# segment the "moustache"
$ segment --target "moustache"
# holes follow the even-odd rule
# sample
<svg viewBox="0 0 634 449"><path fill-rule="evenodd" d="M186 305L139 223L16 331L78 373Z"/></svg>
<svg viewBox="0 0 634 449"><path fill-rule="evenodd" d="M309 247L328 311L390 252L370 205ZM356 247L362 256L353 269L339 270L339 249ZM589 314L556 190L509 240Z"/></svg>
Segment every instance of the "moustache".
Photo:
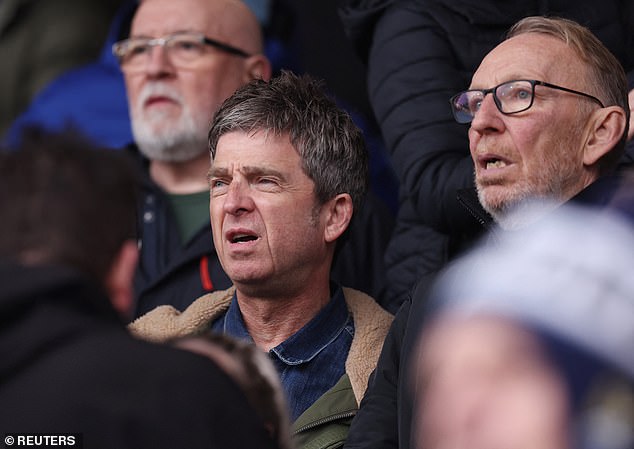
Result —
<svg viewBox="0 0 634 449"><path fill-rule="evenodd" d="M179 92L173 88L162 83L147 83L143 88L138 98L137 106L142 108L145 103L152 97L165 97L174 102L182 105L183 99Z"/></svg>

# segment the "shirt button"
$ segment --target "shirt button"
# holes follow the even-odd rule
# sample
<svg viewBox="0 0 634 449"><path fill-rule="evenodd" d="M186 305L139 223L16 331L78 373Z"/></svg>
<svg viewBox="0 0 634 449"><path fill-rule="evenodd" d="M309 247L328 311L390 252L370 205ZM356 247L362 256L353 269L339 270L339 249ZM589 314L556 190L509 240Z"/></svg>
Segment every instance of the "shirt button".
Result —
<svg viewBox="0 0 634 449"><path fill-rule="evenodd" d="M147 212L145 212L143 218L145 223L150 223L154 221L154 213L149 211Z"/></svg>

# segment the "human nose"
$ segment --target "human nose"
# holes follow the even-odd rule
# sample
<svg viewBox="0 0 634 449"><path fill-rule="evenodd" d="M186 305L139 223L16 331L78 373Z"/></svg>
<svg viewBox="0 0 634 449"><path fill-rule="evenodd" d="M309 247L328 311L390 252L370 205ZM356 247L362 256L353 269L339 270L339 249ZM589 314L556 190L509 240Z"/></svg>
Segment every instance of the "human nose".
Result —
<svg viewBox="0 0 634 449"><path fill-rule="evenodd" d="M479 133L500 131L503 129L504 123L501 117L501 113L498 108L493 93L485 94L485 95L481 102L479 107L474 114L471 124L471 130Z"/></svg>
<svg viewBox="0 0 634 449"><path fill-rule="evenodd" d="M168 54L168 50L165 41L157 41L150 46L146 68L146 73L151 76L160 76L173 73L174 69Z"/></svg>
<svg viewBox="0 0 634 449"><path fill-rule="evenodd" d="M234 179L229 185L224 200L223 208L226 213L233 215L239 215L251 211L253 208L253 200L250 195L248 186L243 181Z"/></svg>

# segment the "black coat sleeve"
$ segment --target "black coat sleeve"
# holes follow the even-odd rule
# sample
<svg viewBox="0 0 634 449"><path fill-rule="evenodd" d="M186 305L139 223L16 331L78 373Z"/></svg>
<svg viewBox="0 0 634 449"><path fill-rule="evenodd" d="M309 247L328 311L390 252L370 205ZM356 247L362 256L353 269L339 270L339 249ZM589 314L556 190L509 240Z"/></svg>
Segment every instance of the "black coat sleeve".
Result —
<svg viewBox="0 0 634 449"><path fill-rule="evenodd" d="M369 380L368 389L361 403L360 408L352 423L344 449L397 449L399 445L398 430L397 389L399 382L399 375L400 353L410 307L410 301L405 301L399 310L388 333L376 368Z"/></svg>
<svg viewBox="0 0 634 449"><path fill-rule="evenodd" d="M465 213L455 199L456 191L473 186L473 167L468 147L467 127L454 122L449 102L451 95L468 88L473 67L477 66L475 59L455 52L456 41L461 39L459 27L453 36L446 32L444 26L449 26L453 30L458 24L443 24L441 14L423 6L420 2L398 2L390 6L377 22L368 63L368 86L371 102L396 171L401 181L401 194L410 198L418 217L426 224L441 232L449 232L452 228L471 221L464 219Z"/></svg>

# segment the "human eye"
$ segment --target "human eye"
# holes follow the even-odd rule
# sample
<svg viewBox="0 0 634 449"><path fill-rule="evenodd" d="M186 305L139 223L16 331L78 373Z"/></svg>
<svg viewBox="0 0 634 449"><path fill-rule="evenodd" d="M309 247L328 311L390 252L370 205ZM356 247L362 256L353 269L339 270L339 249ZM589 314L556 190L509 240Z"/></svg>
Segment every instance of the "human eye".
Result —
<svg viewBox="0 0 634 449"><path fill-rule="evenodd" d="M195 56L201 53L203 48L203 44L197 38L190 36L178 36L173 38L170 42L170 48L176 52L180 55L187 56Z"/></svg>
<svg viewBox="0 0 634 449"><path fill-rule="evenodd" d="M214 178L210 178L209 182L210 190L211 194L215 196L223 193L227 191L228 186L228 182L221 178L212 177Z"/></svg>
<svg viewBox="0 0 634 449"><path fill-rule="evenodd" d="M146 40L140 40L138 41L133 41L129 42L125 51L128 58L132 58L136 56L147 54L149 50L149 46Z"/></svg>
<svg viewBox="0 0 634 449"><path fill-rule="evenodd" d="M473 113L479 110L482 104L483 100L483 96L481 92L477 91L473 91L468 93L467 100L467 109Z"/></svg>
<svg viewBox="0 0 634 449"><path fill-rule="evenodd" d="M273 177L265 176L260 177L256 178L255 182L258 187L265 190L272 190L276 189L279 185L279 181Z"/></svg>
<svg viewBox="0 0 634 449"><path fill-rule="evenodd" d="M515 101L524 102L528 100L532 97L532 86L530 83L523 81L517 81L515 82L511 82L504 85L499 89L498 96L502 98L506 99L510 101Z"/></svg>

